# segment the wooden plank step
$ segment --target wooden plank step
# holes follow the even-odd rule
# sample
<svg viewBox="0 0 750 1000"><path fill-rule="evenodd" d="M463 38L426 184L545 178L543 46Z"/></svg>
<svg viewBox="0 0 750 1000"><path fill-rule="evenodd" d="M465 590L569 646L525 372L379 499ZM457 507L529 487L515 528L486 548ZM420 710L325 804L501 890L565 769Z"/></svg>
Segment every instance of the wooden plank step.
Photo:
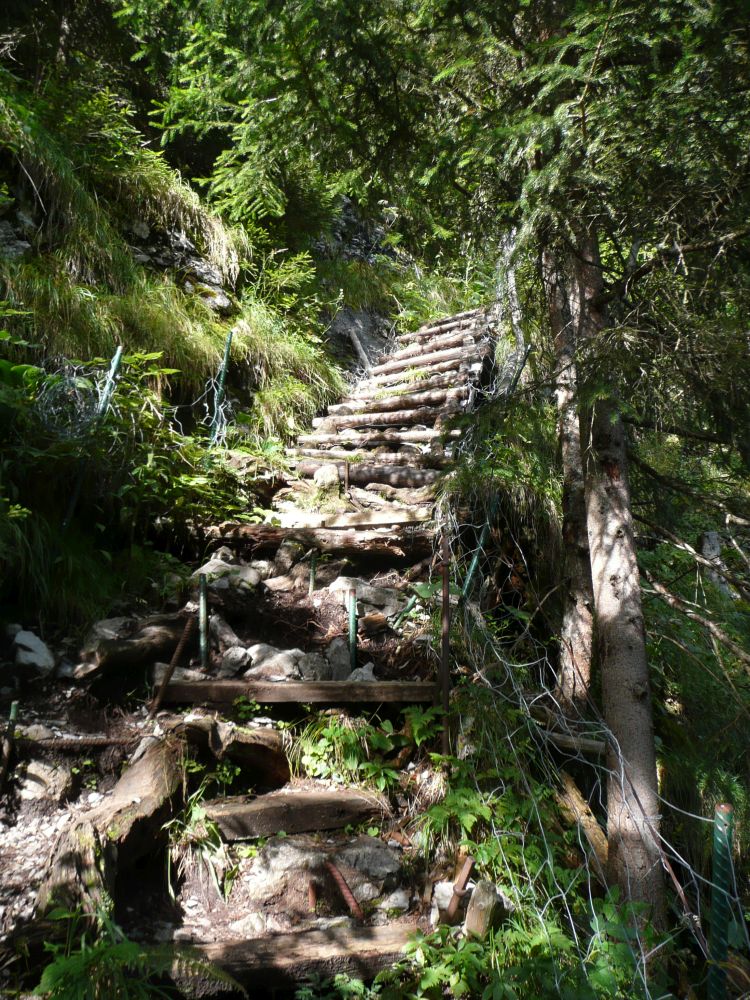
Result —
<svg viewBox="0 0 750 1000"><path fill-rule="evenodd" d="M297 476L311 478L322 465L337 464L338 473L343 482L348 474L349 482L358 485L367 485L375 482L384 483L394 486L419 487L436 482L442 475L441 471L431 468L402 467L395 465L380 465L372 463L361 463L350 465L347 472L346 463L323 462L310 459L306 459L299 462L296 467Z"/></svg>
<svg viewBox="0 0 750 1000"><path fill-rule="evenodd" d="M413 390L398 395L387 395L380 398L375 395L363 395L351 401L330 405L328 409L328 415L344 415L357 412L365 412L373 408L379 412L414 408L422 406L440 406L445 402L461 400L466 397L469 388L464 385L453 388L447 388L427 391Z"/></svg>
<svg viewBox="0 0 750 1000"><path fill-rule="evenodd" d="M396 342L403 345L414 344L424 344L433 342L439 338L453 333L468 332L474 335L479 335L484 332L486 326L481 317L446 322L444 326L432 326L401 334L396 337Z"/></svg>
<svg viewBox="0 0 750 1000"><path fill-rule="evenodd" d="M297 440L300 445L351 444L355 447L361 447L387 445L395 445L399 446L404 443L426 443L438 441L442 438L449 439L456 439L460 437L462 432L456 429L448 431L433 428L401 430L396 429L379 431L370 433L364 432L359 432L354 429L343 428L339 433L317 433L300 435Z"/></svg>
<svg viewBox="0 0 750 1000"><path fill-rule="evenodd" d="M351 465L373 463L393 465L406 465L414 467L424 467L437 468L445 464L446 459L444 455L433 453L424 454L414 449L401 452L383 453L356 451L348 451L344 449L324 449L300 448L295 450L289 449L288 454L291 461L297 461L311 459L318 459L321 463L338 462L351 463Z"/></svg>
<svg viewBox="0 0 750 1000"><path fill-rule="evenodd" d="M437 689L434 682L390 681L360 682L337 681L295 682L291 681L273 682L238 680L214 680L210 681L172 681L166 688L164 703L209 704L219 706L232 704L240 697L263 704L365 704L398 703L409 704L433 702Z"/></svg>
<svg viewBox="0 0 750 1000"><path fill-rule="evenodd" d="M275 552L284 540L291 539L317 551L350 556L356 559L364 555L397 559L418 559L430 554L433 546L432 537L429 532L410 527L406 530L393 530L389 532L372 529L284 528L261 524L226 523L206 529L206 536L226 543L247 546L254 555Z"/></svg>
<svg viewBox="0 0 750 1000"><path fill-rule="evenodd" d="M342 926L285 934L276 933L264 938L236 940L228 942L194 943L190 945L204 958L228 972L244 986L250 987L250 996L257 997L264 995L258 990L281 989L291 990L303 980L315 977L331 979L340 972L368 982L378 971L395 963L418 929L415 924L399 923L375 927L346 927Z"/></svg>
<svg viewBox="0 0 750 1000"><path fill-rule="evenodd" d="M440 408L428 407L421 407L386 412L374 411L369 413L344 415L334 415L322 418L315 418L312 422L314 428L328 425L329 430L333 425L336 429L343 428L374 427L393 425L399 426L417 424L434 425L436 421L450 413L458 412L459 407L453 403Z"/></svg>
<svg viewBox="0 0 750 1000"><path fill-rule="evenodd" d="M206 815L217 824L224 840L235 841L274 835L282 831L288 834L339 829L388 813L387 806L377 796L351 788L324 789L307 789L292 786L251 799L246 796L224 798L205 803Z"/></svg>
<svg viewBox="0 0 750 1000"><path fill-rule="evenodd" d="M432 321L428 323L424 324L415 331L409 331L400 335L397 339L408 337L417 334L427 334L450 327L462 322L467 322L471 320L485 319L489 307L483 306L464 311Z"/></svg>

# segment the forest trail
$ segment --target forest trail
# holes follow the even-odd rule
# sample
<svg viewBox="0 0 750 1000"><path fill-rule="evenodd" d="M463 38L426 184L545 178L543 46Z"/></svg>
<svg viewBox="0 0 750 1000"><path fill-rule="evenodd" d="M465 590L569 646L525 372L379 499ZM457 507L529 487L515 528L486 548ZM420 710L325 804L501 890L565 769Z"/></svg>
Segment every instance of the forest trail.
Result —
<svg viewBox="0 0 750 1000"><path fill-rule="evenodd" d="M222 524L208 531L210 559L192 575L195 600L204 576L210 615L205 652L195 649L196 602L176 613L125 625L121 619L97 624L78 677L112 678L114 670L145 668L171 654L173 663L154 668L155 719L124 719L118 739L131 764L103 797L60 822L36 891L36 910L29 927L44 928L43 913L54 898L72 903L114 896L115 914L129 935L137 940L186 942L251 988L290 990L306 976L346 972L365 978L394 961L416 929L427 930L464 898L445 880L438 900L435 872L419 872L418 852L403 829L411 817L403 794L387 796L377 768L362 770L362 781L336 766L337 749L324 724L304 742L309 759L303 762L286 735L289 720L316 709L343 733L354 733L369 757L374 717L393 738L391 772L407 783L422 780L405 770L414 748L408 711L423 712L438 701L437 664L427 613L414 622L415 585L427 586L440 564L433 517L436 490L461 438L448 420L472 409L491 380L494 323L483 309L440 320L407 335L300 439L289 457L295 472L277 492L265 524ZM229 786L242 778L253 794L204 794L205 784L184 803L178 764L185 752ZM178 871L171 900L163 881L165 819ZM177 981L187 996L215 988L192 975ZM225 899L207 882L204 869L232 883ZM92 840L114 848L102 865L91 851ZM182 632L192 664L185 668L179 640ZM87 753L97 752L97 737L89 737ZM186 715L172 712L175 704L190 708ZM81 739L68 728L61 739Z"/></svg>

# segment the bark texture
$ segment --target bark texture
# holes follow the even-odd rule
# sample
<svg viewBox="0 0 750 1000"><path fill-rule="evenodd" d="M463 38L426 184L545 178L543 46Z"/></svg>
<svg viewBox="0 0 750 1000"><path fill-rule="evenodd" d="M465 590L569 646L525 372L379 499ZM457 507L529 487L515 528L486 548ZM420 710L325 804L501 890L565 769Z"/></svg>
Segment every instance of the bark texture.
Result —
<svg viewBox="0 0 750 1000"><path fill-rule="evenodd" d="M591 436L586 465L586 501L598 658L601 667L603 710L616 744L608 754L607 820L609 877L620 887L626 899L649 904L651 921L660 926L664 920L664 883L658 839L659 813L651 696L628 477L625 428L613 399L597 400L591 414ZM603 286L596 235L582 239L574 272L580 305L580 335L595 342L607 325L601 303Z"/></svg>
<svg viewBox="0 0 750 1000"><path fill-rule="evenodd" d="M588 541L580 422L578 408L578 381L576 361L576 331L558 261L551 251L545 250L542 255L541 267L550 324L554 340L556 397L563 478L563 494L564 592L556 696L564 711L572 715L583 714L590 687L593 633L593 600L590 557ZM579 313L577 298L572 307Z"/></svg>

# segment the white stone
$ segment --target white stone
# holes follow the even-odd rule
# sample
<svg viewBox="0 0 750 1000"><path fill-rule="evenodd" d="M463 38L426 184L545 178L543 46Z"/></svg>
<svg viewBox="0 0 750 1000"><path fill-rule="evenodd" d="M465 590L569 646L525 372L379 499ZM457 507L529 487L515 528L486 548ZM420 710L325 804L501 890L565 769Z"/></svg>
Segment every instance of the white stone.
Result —
<svg viewBox="0 0 750 1000"><path fill-rule="evenodd" d="M236 676L239 672L245 669L251 661L251 655L249 650L240 646L228 648L223 655L219 671L219 676L223 678Z"/></svg>
<svg viewBox="0 0 750 1000"><path fill-rule="evenodd" d="M347 680L354 682L374 682L376 679L374 675L374 663L368 663L363 666L352 671Z"/></svg>
<svg viewBox="0 0 750 1000"><path fill-rule="evenodd" d="M454 893L454 883L446 880L435 883L433 890L433 903L441 910L446 910L451 901Z"/></svg>
<svg viewBox="0 0 750 1000"><path fill-rule="evenodd" d="M28 762L25 768L19 769L20 785L19 795L23 800L30 801L45 799L49 799L57 803L64 801L69 795L72 789L72 775L70 770L63 766L50 765L36 760Z"/></svg>
<svg viewBox="0 0 750 1000"><path fill-rule="evenodd" d="M43 676L47 676L54 670L55 658L48 646L35 634L26 630L22 630L15 634L13 642L15 650L15 666L31 668Z"/></svg>
<svg viewBox="0 0 750 1000"><path fill-rule="evenodd" d="M315 472L313 476L313 480L317 488L322 491L339 493L340 480L337 465L327 463L320 466Z"/></svg>
<svg viewBox="0 0 750 1000"><path fill-rule="evenodd" d="M266 659L277 654L279 652L278 648L265 643L258 643L248 647L248 650L253 666L258 666Z"/></svg>
<svg viewBox="0 0 750 1000"><path fill-rule="evenodd" d="M399 888L381 900L378 904L378 909L388 911L393 910L408 911L410 904L410 894L405 888Z"/></svg>

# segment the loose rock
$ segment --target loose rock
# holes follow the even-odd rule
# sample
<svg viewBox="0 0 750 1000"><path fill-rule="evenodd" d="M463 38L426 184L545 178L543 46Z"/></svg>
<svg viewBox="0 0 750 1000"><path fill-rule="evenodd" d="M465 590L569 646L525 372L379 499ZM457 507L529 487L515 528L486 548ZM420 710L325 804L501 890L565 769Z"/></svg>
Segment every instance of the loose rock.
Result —
<svg viewBox="0 0 750 1000"><path fill-rule="evenodd" d="M47 645L35 634L26 630L18 631L13 640L15 652L15 663L17 667L29 669L43 676L48 676L55 668L55 657Z"/></svg>

